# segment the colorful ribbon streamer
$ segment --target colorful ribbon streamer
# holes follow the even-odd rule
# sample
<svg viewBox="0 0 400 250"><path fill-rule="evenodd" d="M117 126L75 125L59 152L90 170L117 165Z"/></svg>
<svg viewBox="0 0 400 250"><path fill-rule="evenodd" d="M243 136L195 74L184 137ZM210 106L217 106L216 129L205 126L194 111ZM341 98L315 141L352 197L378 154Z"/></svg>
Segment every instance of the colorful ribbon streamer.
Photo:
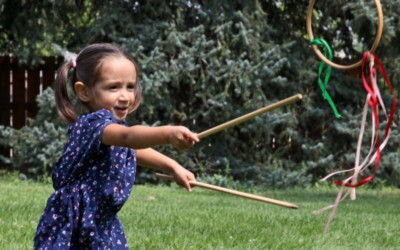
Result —
<svg viewBox="0 0 400 250"><path fill-rule="evenodd" d="M353 169L335 172L327 176L321 180L325 180L337 174L354 170L354 174L342 182L340 181L334 181L334 183L341 186L334 204L314 212L315 215L332 208L332 210L325 227L324 234L328 231L330 223L339 204L342 201L350 194L354 200L355 198L355 188L364 185L373 179L379 167L381 152L386 145L388 141L390 133L390 129L392 122L396 106L396 97L387 75L375 53L371 55L368 51L364 53L362 67L362 80L365 88L368 92L364 108L357 148L355 167ZM388 116L377 84L374 63L374 61L383 76L393 96L393 103L389 118ZM372 109L373 113L372 117L371 146L366 158L361 165L359 162L362 140L364 132L369 105ZM387 123L383 142L380 145L379 130L378 101L387 119ZM370 165L375 161L375 170L373 174L356 184L358 175L364 171ZM369 74L369 80L367 84L364 74L364 66L367 59L370 61ZM350 187L351 189L342 197L344 187ZM376 146L376 151L370 159L369 158L374 150L374 146ZM348 184L351 179L352 183Z"/></svg>
<svg viewBox="0 0 400 250"><path fill-rule="evenodd" d="M344 185L347 187L351 187L355 188L363 185L367 183L373 179L376 173L379 168L380 156L380 152L379 123L378 109L377 107L379 102L387 117L386 111L376 81L376 74L373 61L375 61L389 88L392 94L393 98L393 103L390 115L387 119L387 124L385 129L384 140L388 139L393 118L396 106L396 97L392 87L385 71L377 56L374 54L370 55L368 51L364 53L362 68L362 78L364 86L367 91L371 96L369 101L369 105L373 111L373 116L375 121L376 127L377 136L376 145L376 159L375 170L373 174L358 183L353 185L349 184ZM364 75L364 67L366 60L368 56L371 56L370 71L370 75L368 83L367 82ZM335 181L335 184L339 185L343 185L343 183L339 181Z"/></svg>
<svg viewBox="0 0 400 250"><path fill-rule="evenodd" d="M331 66L327 65L326 73L325 78L323 83L321 79L321 76L325 63L322 61L319 67L318 74L318 81L320 88L321 88L323 97L328 101L331 107L334 112L336 118L340 118L341 116L338 112L335 105L332 100L326 89L327 87L330 76L331 70ZM311 40L310 43L312 45L323 45L324 47L324 56L327 57L326 52L327 50L329 55L328 59L332 62L332 52L329 45L328 44L325 40L316 38L316 39Z"/></svg>

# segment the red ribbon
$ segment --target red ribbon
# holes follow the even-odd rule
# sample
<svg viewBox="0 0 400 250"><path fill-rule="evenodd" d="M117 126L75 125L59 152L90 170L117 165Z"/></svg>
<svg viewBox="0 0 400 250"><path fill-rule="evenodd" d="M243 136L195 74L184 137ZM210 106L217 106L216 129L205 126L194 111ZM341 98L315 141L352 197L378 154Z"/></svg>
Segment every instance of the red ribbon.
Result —
<svg viewBox="0 0 400 250"><path fill-rule="evenodd" d="M370 55L369 51L366 51L363 56L362 69L362 76L363 84L366 90L371 96L369 103L373 111L373 115L376 125L377 136L376 147L376 155L377 153L375 168L375 172L370 176L364 179L357 184L354 185L350 184L345 184L346 187L350 187L355 188L359 187L367 183L373 179L379 168L380 157L380 153L379 124L378 111L377 107L378 103L375 92L374 92L371 81L371 77L375 77L376 72L374 67L371 68L370 73L368 84L364 75L364 69L365 63L369 55L373 56L374 60L385 80L392 94L393 98L393 104L385 131L384 140L387 138L393 119L396 106L396 97L392 87L385 71L381 63L378 58L375 54ZM343 185L343 182L339 181L334 181L335 184L339 185Z"/></svg>

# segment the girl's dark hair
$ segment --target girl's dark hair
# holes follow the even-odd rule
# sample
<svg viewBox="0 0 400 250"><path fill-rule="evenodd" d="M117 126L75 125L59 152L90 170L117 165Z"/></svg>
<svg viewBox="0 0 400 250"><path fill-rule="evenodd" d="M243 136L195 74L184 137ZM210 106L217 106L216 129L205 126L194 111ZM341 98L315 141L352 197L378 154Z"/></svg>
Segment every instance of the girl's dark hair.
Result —
<svg viewBox="0 0 400 250"><path fill-rule="evenodd" d="M139 73L138 68L132 56L121 48L111 44L100 43L102 44L93 44L88 46L81 51L76 59L76 66L73 70L72 76L70 80L74 91L73 85L78 81L84 83L88 88L92 88L99 77L99 73L104 59L111 57L123 57L129 60L133 63L136 70L136 83L134 89L135 96L132 112L139 106L141 99L141 88L138 77ZM55 91L56 106L58 111L58 113L63 120L71 123L76 121L77 115L68 95L67 91L68 77L68 73L73 67L73 62L67 62L59 68L56 80Z"/></svg>

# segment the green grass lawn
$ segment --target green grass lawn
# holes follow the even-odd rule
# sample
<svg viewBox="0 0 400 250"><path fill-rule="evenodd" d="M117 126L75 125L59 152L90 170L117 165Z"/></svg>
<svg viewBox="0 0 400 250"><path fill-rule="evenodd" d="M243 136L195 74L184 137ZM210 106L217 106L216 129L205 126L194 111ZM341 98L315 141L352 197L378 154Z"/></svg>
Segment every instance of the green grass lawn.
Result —
<svg viewBox="0 0 400 250"><path fill-rule="evenodd" d="M368 190L361 188L357 190L357 200L342 202L337 211L327 235L322 234L329 212L313 215L313 211L332 204L337 194L337 188L325 188L301 190L273 190L256 193L263 196L297 204L300 208L296 210L250 200L200 188L194 188L192 193L188 193L174 184L172 187L162 186L153 187L145 186L135 186L130 198L119 214L126 233L130 249L333 249L400 249L400 190ZM0 180L0 249L32 249L35 230L48 197L52 192L52 186L37 183Z"/></svg>

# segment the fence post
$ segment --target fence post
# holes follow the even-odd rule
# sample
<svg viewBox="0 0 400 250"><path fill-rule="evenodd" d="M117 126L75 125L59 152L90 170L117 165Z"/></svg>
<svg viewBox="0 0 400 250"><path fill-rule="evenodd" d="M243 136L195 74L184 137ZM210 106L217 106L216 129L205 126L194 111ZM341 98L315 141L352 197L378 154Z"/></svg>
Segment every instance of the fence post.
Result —
<svg viewBox="0 0 400 250"><path fill-rule="evenodd" d="M0 82L1 80L0 89L0 101L1 105L0 120L0 125L6 126L10 126L10 69L11 71L10 62L10 57L8 56L4 56L0 57ZM10 148L8 147L4 147L0 146L0 155L7 157L11 156L10 155ZM0 164L3 165L5 164Z"/></svg>
<svg viewBox="0 0 400 250"><path fill-rule="evenodd" d="M17 59L12 59L12 91L13 95L12 102L11 107L12 105L12 114L13 128L18 129L22 128L26 124L25 119L25 80L26 80L25 76L26 66L19 64Z"/></svg>
<svg viewBox="0 0 400 250"><path fill-rule="evenodd" d="M0 125L9 126L10 126L10 69L10 57L8 56L3 56L1 57L0 58L0 79L1 83L0 90L1 106L0 121Z"/></svg>
<svg viewBox="0 0 400 250"><path fill-rule="evenodd" d="M37 67L33 69L28 69L28 76L27 97L27 107L26 105L27 111L27 117L34 119L38 112L38 106L36 102L36 97L40 92L40 71L38 67Z"/></svg>
<svg viewBox="0 0 400 250"><path fill-rule="evenodd" d="M43 71L43 89L44 91L47 87L52 86L53 83L55 79L56 65L55 58L54 56L52 57L47 57L43 58L43 59L45 63Z"/></svg>

